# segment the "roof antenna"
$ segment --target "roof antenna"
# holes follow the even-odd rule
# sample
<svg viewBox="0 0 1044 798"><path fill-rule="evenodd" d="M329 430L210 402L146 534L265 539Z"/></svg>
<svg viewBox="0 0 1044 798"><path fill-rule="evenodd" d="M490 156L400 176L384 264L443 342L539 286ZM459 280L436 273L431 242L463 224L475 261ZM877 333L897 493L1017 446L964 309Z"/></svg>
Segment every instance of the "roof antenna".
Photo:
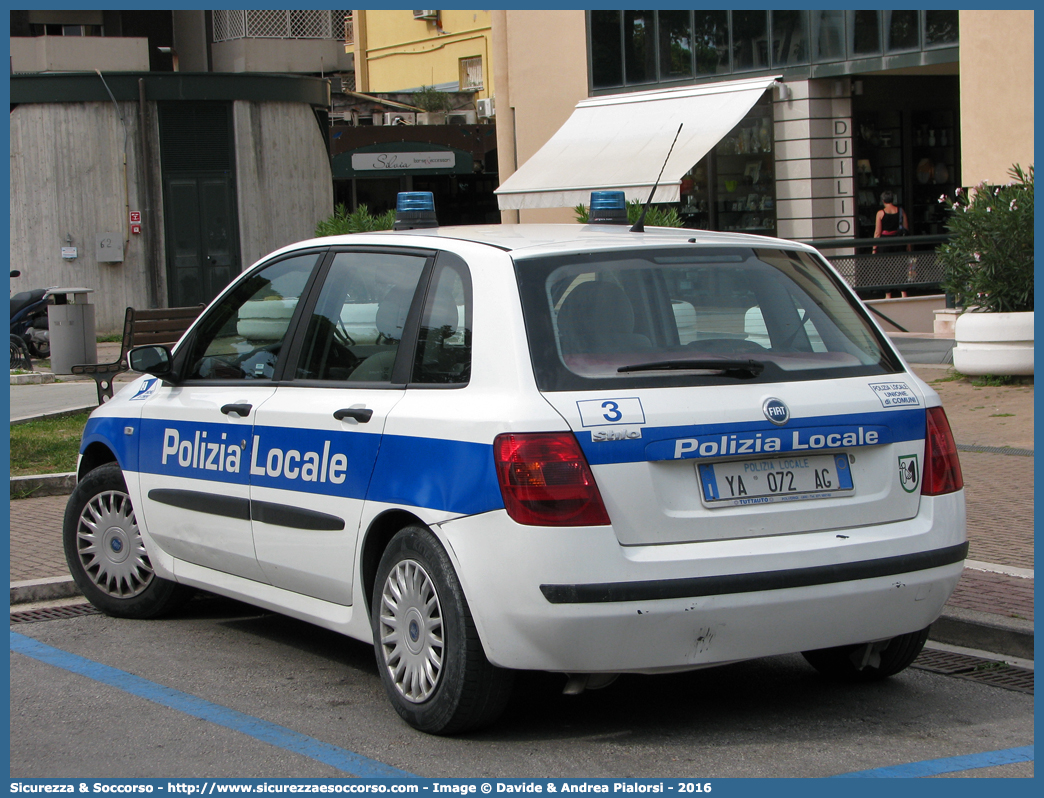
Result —
<svg viewBox="0 0 1044 798"><path fill-rule="evenodd" d="M644 220L647 212L652 202L653 196L661 178L664 170L683 126L683 123L680 124L663 165L638 219L630 229L630 232L640 233L644 231Z"/></svg>

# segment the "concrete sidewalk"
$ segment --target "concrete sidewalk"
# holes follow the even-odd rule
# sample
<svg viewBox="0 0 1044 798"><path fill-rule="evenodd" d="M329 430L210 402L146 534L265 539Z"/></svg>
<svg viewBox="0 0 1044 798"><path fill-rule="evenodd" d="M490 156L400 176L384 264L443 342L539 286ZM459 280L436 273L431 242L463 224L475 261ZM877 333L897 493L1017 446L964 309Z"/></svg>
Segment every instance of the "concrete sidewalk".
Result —
<svg viewBox="0 0 1044 798"><path fill-rule="evenodd" d="M932 626L932 640L1027 659L1033 659L1033 578L1034 556L1033 523L1033 386L976 387L965 381L950 381L950 367L934 363L914 364L914 370L940 394L958 443L966 490L970 552L964 575L939 620ZM66 495L55 495L11 501L11 604L77 595L63 555L61 533ZM17 386L20 392L17 408L12 388L12 416L69 402L70 385L60 384ZM94 395L93 381L79 384ZM938 358L938 347L927 357Z"/></svg>

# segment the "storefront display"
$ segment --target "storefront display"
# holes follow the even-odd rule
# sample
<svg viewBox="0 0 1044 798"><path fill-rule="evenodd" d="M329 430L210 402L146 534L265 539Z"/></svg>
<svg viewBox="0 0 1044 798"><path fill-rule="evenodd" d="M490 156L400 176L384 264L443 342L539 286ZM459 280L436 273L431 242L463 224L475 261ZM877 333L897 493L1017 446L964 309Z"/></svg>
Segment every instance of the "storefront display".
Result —
<svg viewBox="0 0 1044 798"><path fill-rule="evenodd" d="M728 135L682 179L680 215L686 228L773 234L776 226L775 207L775 171L771 98L767 94Z"/></svg>

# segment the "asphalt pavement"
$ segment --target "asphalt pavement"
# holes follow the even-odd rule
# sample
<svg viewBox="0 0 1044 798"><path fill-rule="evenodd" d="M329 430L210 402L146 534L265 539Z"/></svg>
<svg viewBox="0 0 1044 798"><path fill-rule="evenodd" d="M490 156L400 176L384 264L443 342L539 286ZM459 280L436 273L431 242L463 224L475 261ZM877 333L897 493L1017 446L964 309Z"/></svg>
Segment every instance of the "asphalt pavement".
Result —
<svg viewBox="0 0 1044 798"><path fill-rule="evenodd" d="M1033 386L978 387L950 379L951 340L898 335L893 338L916 372L939 392L957 440L965 482L970 549L965 571L941 618L932 626L932 641L970 648L1028 660L1033 659L1033 485ZM12 478L10 563L12 605L75 596L79 594L69 575L61 544L62 516L72 481L67 475L42 478ZM11 423L93 407L97 402L95 383L63 377L59 383L11 386ZM116 354L99 345L99 360L114 359Z"/></svg>

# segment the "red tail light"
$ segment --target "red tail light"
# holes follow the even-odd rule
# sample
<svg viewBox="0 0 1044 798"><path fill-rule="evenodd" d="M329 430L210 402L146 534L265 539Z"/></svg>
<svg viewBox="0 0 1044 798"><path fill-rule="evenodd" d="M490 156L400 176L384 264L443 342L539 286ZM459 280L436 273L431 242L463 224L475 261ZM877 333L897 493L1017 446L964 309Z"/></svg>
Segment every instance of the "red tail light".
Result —
<svg viewBox="0 0 1044 798"><path fill-rule="evenodd" d="M927 426L925 448L925 461L922 484L922 495L939 495L957 491L963 488L963 478L955 442L946 416L942 407L932 407L927 410Z"/></svg>
<svg viewBox="0 0 1044 798"><path fill-rule="evenodd" d="M566 433L501 434L494 441L494 452L498 477L506 509L510 517L520 524L546 526L579 526L606 525L610 522L590 468L574 435Z"/></svg>

